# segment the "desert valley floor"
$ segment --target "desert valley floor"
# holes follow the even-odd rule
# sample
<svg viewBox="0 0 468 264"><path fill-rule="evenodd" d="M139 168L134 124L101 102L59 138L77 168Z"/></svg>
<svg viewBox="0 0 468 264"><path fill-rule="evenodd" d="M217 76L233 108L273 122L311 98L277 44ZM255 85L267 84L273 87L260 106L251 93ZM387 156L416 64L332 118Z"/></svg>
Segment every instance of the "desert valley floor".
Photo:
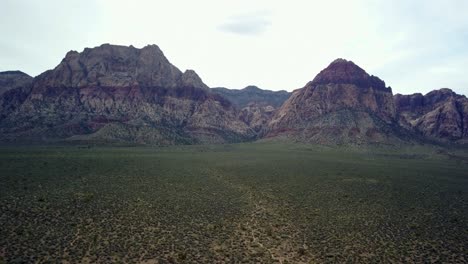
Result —
<svg viewBox="0 0 468 264"><path fill-rule="evenodd" d="M466 262L468 241L468 153L464 150L418 146L398 147L333 147L278 143L252 143L248 144L158 147L31 146L0 148L0 263L44 262L81 263L110 262L174 263L241 263L406 262Z"/></svg>

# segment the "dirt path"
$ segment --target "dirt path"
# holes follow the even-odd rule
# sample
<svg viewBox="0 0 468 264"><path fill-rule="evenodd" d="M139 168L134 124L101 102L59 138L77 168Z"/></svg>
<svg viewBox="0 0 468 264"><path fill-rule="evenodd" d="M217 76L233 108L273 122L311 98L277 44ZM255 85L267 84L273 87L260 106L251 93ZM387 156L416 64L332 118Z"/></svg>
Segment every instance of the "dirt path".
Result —
<svg viewBox="0 0 468 264"><path fill-rule="evenodd" d="M254 262L261 263L313 263L313 257L308 251L308 244L299 228L292 223L283 206L287 206L272 194L242 184L236 183L215 170L208 170L210 176L233 188L237 189L242 194L248 205L249 210L243 218L236 223L229 223L237 225L232 235L223 241L215 241L212 245L212 250L218 262L231 262L236 263L243 262L250 263Z"/></svg>

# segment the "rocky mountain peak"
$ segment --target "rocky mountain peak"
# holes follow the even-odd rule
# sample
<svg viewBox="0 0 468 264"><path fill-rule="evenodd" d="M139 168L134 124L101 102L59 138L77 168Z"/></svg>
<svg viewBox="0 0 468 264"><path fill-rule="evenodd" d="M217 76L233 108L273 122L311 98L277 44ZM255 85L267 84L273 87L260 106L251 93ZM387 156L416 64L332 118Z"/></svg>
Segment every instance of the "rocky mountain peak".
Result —
<svg viewBox="0 0 468 264"><path fill-rule="evenodd" d="M59 65L35 78L32 85L26 87L30 89L15 89L16 93L8 92L0 98L0 141L23 139L35 141L61 140L70 141L119 141L156 144L174 144L236 142L250 139L255 136L254 131L237 116L238 112L226 99L211 93L194 70L188 70L183 73L170 63L158 46L150 45L140 48L107 44L92 48L86 48L81 52L69 51Z"/></svg>
<svg viewBox="0 0 468 264"><path fill-rule="evenodd" d="M81 52L73 51L69 51L63 60L55 69L46 72L39 77L39 83L34 86L45 87L94 87L98 86L111 87L125 87L137 85L147 87L163 87L170 88L180 86L182 76L182 72L170 63L157 45L149 45L139 49L132 46L125 46L106 44L93 48L86 48Z"/></svg>
<svg viewBox="0 0 468 264"><path fill-rule="evenodd" d="M457 94L452 90L448 88L440 88L442 89L434 90L425 95L425 97L428 103L433 104L437 104L437 103L452 99L456 99L464 96Z"/></svg>
<svg viewBox="0 0 468 264"><path fill-rule="evenodd" d="M68 60L75 57L79 55L79 52L78 52L74 50L71 50L67 52L65 56L64 60Z"/></svg>
<svg viewBox="0 0 468 264"><path fill-rule="evenodd" d="M274 115L269 124L266 133L266 137L291 137L299 141L326 143L362 142L381 142L398 141L399 139L387 131L392 131L395 120L395 110L391 88L386 88L384 82L378 78L369 74L351 61L343 59L337 59L322 71L310 82L304 88L296 90Z"/></svg>
<svg viewBox="0 0 468 264"><path fill-rule="evenodd" d="M200 88L208 90L210 88L205 84L204 84L202 80L199 76L194 70L189 69L185 71L182 76L182 86L186 86L191 87Z"/></svg>
<svg viewBox="0 0 468 264"><path fill-rule="evenodd" d="M367 88L368 87L372 87L376 89L386 89L385 82L377 77L369 75L367 72L355 64L354 62L339 58L335 60L327 67L323 70L315 77L311 83L313 85L341 84L354 84L354 85Z"/></svg>
<svg viewBox="0 0 468 264"><path fill-rule="evenodd" d="M33 78L27 74L23 72L19 71L3 71L5 72L0 72L0 95L10 90L18 88L23 87L29 86L32 81Z"/></svg>
<svg viewBox="0 0 468 264"><path fill-rule="evenodd" d="M445 140L463 142L467 143L468 133L468 100L465 96L457 94L450 89L443 88L438 90L434 90L424 95L419 93L408 95L401 95L399 94L395 96L395 103L399 119L400 125L416 131L421 134L427 137L438 140Z"/></svg>
<svg viewBox="0 0 468 264"><path fill-rule="evenodd" d="M33 77L32 77L27 74L20 71L6 71L4 72L0 72L0 120L1 120L14 111L21 105L26 98L29 93L31 89L31 85L33 81Z"/></svg>
<svg viewBox="0 0 468 264"><path fill-rule="evenodd" d="M448 88L442 88L440 89L431 91L424 95L420 93L416 93L408 95L397 94L393 97L395 97L395 103L399 111L403 111L420 112L424 109L428 109L433 108L452 101L465 101L468 99L463 95L457 94L452 90Z"/></svg>

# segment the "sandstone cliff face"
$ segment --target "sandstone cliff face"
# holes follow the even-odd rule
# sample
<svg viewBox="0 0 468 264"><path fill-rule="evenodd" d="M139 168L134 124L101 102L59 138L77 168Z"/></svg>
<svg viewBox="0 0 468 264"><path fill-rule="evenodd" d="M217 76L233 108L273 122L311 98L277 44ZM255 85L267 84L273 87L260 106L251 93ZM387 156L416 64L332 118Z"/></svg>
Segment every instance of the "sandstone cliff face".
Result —
<svg viewBox="0 0 468 264"><path fill-rule="evenodd" d="M82 140L115 141L160 144L218 143L248 140L254 136L253 131L237 117L237 113L230 102L219 96L211 93L194 71L181 72L166 59L158 47L152 44L141 49L106 44L92 49L86 49L81 53L70 51L55 69L48 71L35 78L31 91L20 107L6 117L0 124L0 130L3 140L29 139L34 140Z"/></svg>
<svg viewBox="0 0 468 264"><path fill-rule="evenodd" d="M277 112L270 122L266 133L266 137L281 137L294 138L295 140L322 143L351 143L384 142L399 140L400 134L396 125L396 113L391 88L387 88L384 82L375 76L371 76L362 69L350 61L339 59L333 62L302 89L296 90Z"/></svg>
<svg viewBox="0 0 468 264"><path fill-rule="evenodd" d="M450 89L445 88L433 91L423 96L422 94L402 95L399 94L395 95L395 103L398 114L399 121L402 126L412 129L421 134L432 139L438 140L449 141L468 142L468 99L464 96L456 94Z"/></svg>
<svg viewBox="0 0 468 264"><path fill-rule="evenodd" d="M6 71L4 72L0 72L0 96L9 91L14 89L21 88L29 88L32 82L33 78L30 76L20 71Z"/></svg>
<svg viewBox="0 0 468 264"><path fill-rule="evenodd" d="M32 77L22 72L18 71L8 71L4 72L0 72L0 121L18 108L24 101L30 92L33 79Z"/></svg>
<svg viewBox="0 0 468 264"><path fill-rule="evenodd" d="M239 114L239 118L245 123L259 135L260 135L267 126L274 114L277 109L270 105L264 105L252 103L241 109Z"/></svg>
<svg viewBox="0 0 468 264"><path fill-rule="evenodd" d="M39 93L48 87L61 88L59 87L75 88L100 86L105 87L126 87L130 86L163 87L169 88L181 86L182 80L182 73L166 59L161 50L155 45L150 45L140 49L130 47L105 44L95 48L87 48L82 52L70 51L56 68L42 74L35 83L34 93Z"/></svg>
<svg viewBox="0 0 468 264"><path fill-rule="evenodd" d="M203 82L196 72L192 70L186 70L183 74L181 78L181 84L179 84L179 86L188 87L194 87L201 88L205 90L209 90L209 87L205 84Z"/></svg>
<svg viewBox="0 0 468 264"><path fill-rule="evenodd" d="M57 67L33 78L19 71L0 72L0 141L30 140L35 141L85 141L147 143L154 144L181 144L238 142L261 137L283 137L298 141L330 144L365 143L388 143L418 141L423 138L449 142L468 143L468 99L448 89L437 90L426 94L394 95L382 80L367 73L352 62L341 59L334 61L303 88L290 93L283 91L276 92L263 90L253 86L240 90L231 90L223 88L209 89L192 69L183 73L170 63L156 45L147 46L141 49L106 44L80 52L70 51Z"/></svg>

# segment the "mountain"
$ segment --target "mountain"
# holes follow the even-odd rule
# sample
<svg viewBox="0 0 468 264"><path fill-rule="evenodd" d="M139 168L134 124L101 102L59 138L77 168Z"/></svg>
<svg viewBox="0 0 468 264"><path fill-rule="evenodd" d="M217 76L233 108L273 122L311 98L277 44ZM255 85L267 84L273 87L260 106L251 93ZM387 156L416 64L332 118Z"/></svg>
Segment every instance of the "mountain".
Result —
<svg viewBox="0 0 468 264"><path fill-rule="evenodd" d="M240 110L238 117L252 129L256 132L258 138L260 137L262 132L265 128L277 109L269 105L263 105L252 103L245 107Z"/></svg>
<svg viewBox="0 0 468 264"><path fill-rule="evenodd" d="M244 88L239 90L233 89L229 89L221 87L211 89L214 93L218 94L224 97L233 103L237 107L241 109L250 105L255 104L255 105L272 106L273 108L277 108L281 106L289 97L291 93L283 90L279 91L275 91L265 90L259 88L255 86L248 86Z"/></svg>
<svg viewBox="0 0 468 264"><path fill-rule="evenodd" d="M434 91L427 94L393 95L391 89L379 78L371 75L352 62L342 59L335 60L304 87L293 92L263 90L251 85L238 91L222 88L208 88L193 69L182 72L168 61L157 45L150 45L140 48L104 44L98 47L85 49L81 52L70 51L56 67L34 78L20 71L0 72L0 141L79 142L121 142L151 144L193 144L239 142L262 138L284 138L295 141L328 144L356 144L379 143L387 144L429 141L468 143L468 99L446 88Z"/></svg>
<svg viewBox="0 0 468 264"><path fill-rule="evenodd" d="M395 103L400 125L413 130L417 133L434 140L453 141L463 143L468 143L468 100L465 96L459 95L447 88L433 91L425 95L419 93L408 95L403 95L399 94L395 95Z"/></svg>
<svg viewBox="0 0 468 264"><path fill-rule="evenodd" d="M229 101L218 95L211 92L194 71L190 70L183 73L169 62L157 45L150 45L141 49L130 47L105 44L95 48L86 48L83 52L69 51L57 67L34 78L30 90L22 104L0 121L0 138L5 141L29 140L36 141L78 141L123 142L161 144L182 144L236 142L252 139L254 132L243 122L239 120L237 111Z"/></svg>
<svg viewBox="0 0 468 264"><path fill-rule="evenodd" d="M19 88L28 88L32 82L33 78L25 73L24 73L20 71L7 71L3 72L0 72L0 95L1 95L11 90Z"/></svg>
<svg viewBox="0 0 468 264"><path fill-rule="evenodd" d="M210 89L215 93L218 94L233 103L236 108L240 109L239 118L255 131L256 133L260 133L265 127L275 112L289 97L292 94L284 90L278 91L263 90L255 86L248 86L243 89L238 90L223 88L214 88Z"/></svg>
<svg viewBox="0 0 468 264"><path fill-rule="evenodd" d="M291 96L276 113L271 120L265 133L265 137L283 137L299 141L329 144L366 143L389 143L400 142L407 136L405 131L400 128L396 119L396 112L391 88L385 86L384 82L377 77L370 75L354 63L343 59L336 59L303 88L294 91Z"/></svg>
<svg viewBox="0 0 468 264"><path fill-rule="evenodd" d="M31 90L31 86L33 79L32 77L20 71L8 71L4 72L0 72L0 121L13 112L22 104Z"/></svg>

